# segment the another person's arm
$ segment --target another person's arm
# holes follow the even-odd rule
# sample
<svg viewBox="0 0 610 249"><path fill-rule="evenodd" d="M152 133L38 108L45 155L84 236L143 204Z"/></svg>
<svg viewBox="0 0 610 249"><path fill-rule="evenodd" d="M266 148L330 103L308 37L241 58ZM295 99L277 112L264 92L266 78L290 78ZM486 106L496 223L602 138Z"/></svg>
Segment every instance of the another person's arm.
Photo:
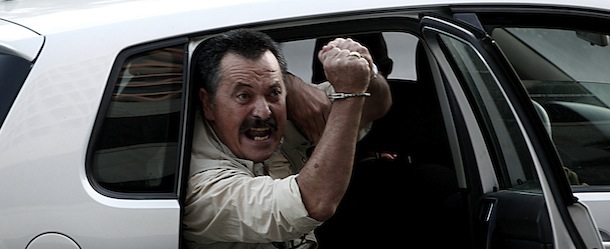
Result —
<svg viewBox="0 0 610 249"><path fill-rule="evenodd" d="M319 141L326 124L326 119L330 110L331 103L325 92L317 88L312 84L304 82L301 78L291 74L288 74L285 81L288 93L286 101L286 105L288 114L288 118L297 124L307 138L315 144Z"/></svg>
<svg viewBox="0 0 610 249"><path fill-rule="evenodd" d="M324 92L310 84L306 83L298 77L291 74L287 76L287 88L288 92L287 101L287 106L289 118L295 122L312 142L317 143L323 131L330 108L330 102ZM366 98L361 121L361 128L384 116L389 109L392 103L391 93L386 80L380 73L375 78L371 78L367 92L371 93L371 97ZM373 63L372 58L367 48L362 46L350 39L343 39L335 45L340 48L358 52L368 61L372 71Z"/></svg>
<svg viewBox="0 0 610 249"><path fill-rule="evenodd" d="M379 73L378 76L370 81L367 91L371 93L371 97L366 98L365 105L363 111L361 122L361 126L371 123L376 120L384 116L389 110L392 104L391 92L385 78Z"/></svg>

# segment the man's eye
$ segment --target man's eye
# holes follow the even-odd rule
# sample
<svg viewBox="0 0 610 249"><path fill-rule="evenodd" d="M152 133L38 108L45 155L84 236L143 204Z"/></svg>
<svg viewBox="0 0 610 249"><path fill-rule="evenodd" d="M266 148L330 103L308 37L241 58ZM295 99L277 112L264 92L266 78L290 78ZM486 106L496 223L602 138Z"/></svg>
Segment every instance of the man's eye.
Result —
<svg viewBox="0 0 610 249"><path fill-rule="evenodd" d="M275 97L279 96L279 94L280 96L282 92L279 90L273 90L270 94L270 96Z"/></svg>
<svg viewBox="0 0 610 249"><path fill-rule="evenodd" d="M247 93L241 93L237 95L237 98L240 100L248 100L250 97L251 96Z"/></svg>

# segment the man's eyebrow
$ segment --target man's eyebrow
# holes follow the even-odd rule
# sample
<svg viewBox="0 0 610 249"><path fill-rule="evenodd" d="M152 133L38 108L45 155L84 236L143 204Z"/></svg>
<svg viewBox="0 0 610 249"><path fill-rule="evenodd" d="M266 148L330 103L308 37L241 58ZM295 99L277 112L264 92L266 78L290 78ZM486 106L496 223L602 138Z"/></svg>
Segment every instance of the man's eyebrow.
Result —
<svg viewBox="0 0 610 249"><path fill-rule="evenodd" d="M237 81L239 82L235 82L235 84L234 88L238 88L236 89L243 88L254 88L253 84L251 83L246 82L242 81ZM282 81L280 80L275 80L269 87L269 88L273 88L277 87L281 88L282 86L280 82Z"/></svg>
<svg viewBox="0 0 610 249"><path fill-rule="evenodd" d="M280 87L280 89L282 85L281 85L279 80L277 80L272 84L271 84L270 88L276 87Z"/></svg>
<svg viewBox="0 0 610 249"><path fill-rule="evenodd" d="M250 83L239 81L240 82L236 82L235 87L238 88L245 88L243 87L251 88L253 87L251 83Z"/></svg>

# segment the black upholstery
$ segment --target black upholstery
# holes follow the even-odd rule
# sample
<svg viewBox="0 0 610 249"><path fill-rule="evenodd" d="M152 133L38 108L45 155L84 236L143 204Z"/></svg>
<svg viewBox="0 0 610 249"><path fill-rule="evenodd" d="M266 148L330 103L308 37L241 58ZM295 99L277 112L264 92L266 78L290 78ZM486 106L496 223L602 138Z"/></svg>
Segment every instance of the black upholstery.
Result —
<svg viewBox="0 0 610 249"><path fill-rule="evenodd" d="M417 81L387 79L392 92L393 105L387 114L382 118L374 122L372 130L359 144L359 157L366 157L366 151L386 151L397 152L403 161L410 163L433 163L443 165L451 165L452 161L445 129L435 88L429 67L428 60L420 45L416 53L416 61Z"/></svg>
<svg viewBox="0 0 610 249"><path fill-rule="evenodd" d="M315 231L321 249L334 248L407 248L411 245L429 244L440 239L445 239L453 245L460 245L459 241L465 238L456 227L459 223L457 220L461 218L460 202L454 173L447 167L434 164L412 166L396 161L391 161L383 159L365 160L355 167L350 186L335 215L328 220Z"/></svg>
<svg viewBox="0 0 610 249"><path fill-rule="evenodd" d="M393 96L393 106L385 117L375 122L371 131L358 145L358 158L362 159L355 165L350 186L335 214L315 231L321 249L334 248L407 248L411 245L425 244L442 246L448 243L462 249L468 239L468 230L462 228L467 226L456 178L452 165L447 139L438 102L427 61L422 52L418 53L417 62L418 81L389 80ZM389 151L399 153L398 160L374 159L368 157L371 151Z"/></svg>

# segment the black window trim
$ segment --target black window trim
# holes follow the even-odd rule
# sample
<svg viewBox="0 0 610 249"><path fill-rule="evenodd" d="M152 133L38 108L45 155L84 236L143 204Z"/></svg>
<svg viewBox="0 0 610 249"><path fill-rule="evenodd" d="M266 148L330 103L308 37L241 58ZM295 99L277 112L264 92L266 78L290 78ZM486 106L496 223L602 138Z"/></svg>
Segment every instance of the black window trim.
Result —
<svg viewBox="0 0 610 249"><path fill-rule="evenodd" d="M0 53L0 58L3 61L10 60L8 67L2 66L2 71L0 71L0 76L2 84L0 87L0 127L1 129L15 100L19 94L34 64L34 61L29 61L21 57L5 53Z"/></svg>
<svg viewBox="0 0 610 249"><path fill-rule="evenodd" d="M96 117L87 149L85 164L85 170L88 181L97 192L108 197L120 199L177 199L181 183L181 177L183 172L185 133L184 117L185 113L184 107L186 106L187 98L183 96L182 101L180 118L181 118L178 151L175 174L173 193L142 193L120 192L107 189L102 186L94 179L92 171L93 161L95 154L95 146L100 135L105 116L111 103L111 98L124 62L131 56L140 53L166 47L174 46L184 44L184 52L188 51L188 38L184 37L180 37L162 41L129 47L120 52L116 58L111 70ZM188 92L188 82L187 77L183 77L183 85L182 89L183 93ZM185 55L183 73L187 76L188 68L188 56Z"/></svg>

